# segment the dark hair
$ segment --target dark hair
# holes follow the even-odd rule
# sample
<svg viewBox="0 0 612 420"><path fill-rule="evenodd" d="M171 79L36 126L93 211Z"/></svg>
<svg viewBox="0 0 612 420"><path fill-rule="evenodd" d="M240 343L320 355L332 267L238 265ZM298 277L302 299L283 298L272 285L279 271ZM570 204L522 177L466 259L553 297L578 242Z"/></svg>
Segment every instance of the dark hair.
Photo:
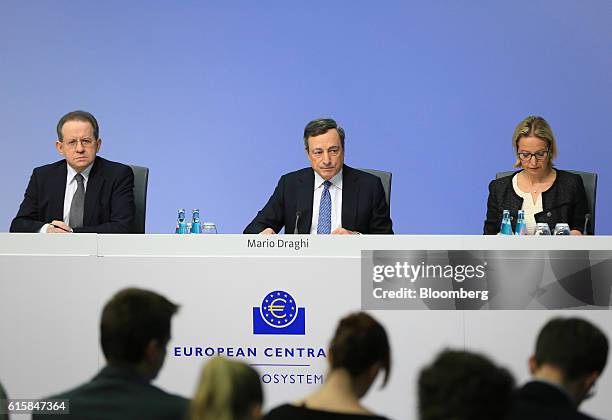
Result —
<svg viewBox="0 0 612 420"><path fill-rule="evenodd" d="M151 340L157 340L161 344L165 344L170 337L171 317L178 311L178 306L156 293L151 291L133 288L129 288L120 291L111 298L103 308L100 325L102 350L107 360L111 363L137 363L142 360L146 347Z"/></svg>
<svg viewBox="0 0 612 420"><path fill-rule="evenodd" d="M439 354L432 364L424 368L420 373L418 381L419 409L419 419L424 420L444 420L448 419L465 420L479 420L502 419L510 408L514 386L514 380L511 374L505 369L497 366L484 356L464 351L446 350Z"/></svg>
<svg viewBox="0 0 612 420"><path fill-rule="evenodd" d="M606 365L609 346L607 336L597 327L584 319L576 318L554 318L545 325L540 332L537 339L535 353L535 358L537 365L550 364L562 370L566 380L572 381L583 375L595 372L601 373Z"/></svg>
<svg viewBox="0 0 612 420"><path fill-rule="evenodd" d="M99 127L98 123L96 119L91 113L84 111L80 110L76 110L68 113L63 116L59 121L56 128L58 138L61 142L63 140L62 131L63 126L66 122L71 121L80 121L89 122L93 129L94 140L99 140Z"/></svg>
<svg viewBox="0 0 612 420"><path fill-rule="evenodd" d="M385 373L383 385L387 383L391 368L390 348L386 331L382 325L369 315L363 312L359 312L347 316L340 321L330 345L331 368L344 368L354 377L359 376L376 363L380 363Z"/></svg>
<svg viewBox="0 0 612 420"><path fill-rule="evenodd" d="M344 129L337 124L335 120L328 118L320 118L309 122L304 129L304 133L303 137L305 149L308 150L309 146L308 144L308 140L310 137L322 135L331 129L336 129L337 132L340 138L342 148L344 151L344 144L345 134Z"/></svg>

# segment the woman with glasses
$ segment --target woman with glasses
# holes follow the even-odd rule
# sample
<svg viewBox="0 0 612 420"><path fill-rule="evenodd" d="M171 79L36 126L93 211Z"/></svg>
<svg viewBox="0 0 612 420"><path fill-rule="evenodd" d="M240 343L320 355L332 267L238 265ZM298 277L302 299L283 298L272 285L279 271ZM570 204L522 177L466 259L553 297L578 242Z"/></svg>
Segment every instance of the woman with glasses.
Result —
<svg viewBox="0 0 612 420"><path fill-rule="evenodd" d="M516 158L514 168L522 168L514 174L492 181L489 186L489 194L487 206L487 215L484 226L484 234L499 234L504 209L509 210L512 218L512 226L514 231L519 209L524 210L528 233L533 234L537 223L547 223L552 231L557 223L568 223L573 235L580 235L584 225L588 207L585 189L580 176L552 167L557 154L557 146L551 127L541 116L529 116L519 123L514 132L512 143Z"/></svg>
<svg viewBox="0 0 612 420"><path fill-rule="evenodd" d="M384 327L369 315L363 312L359 312L347 316L340 321L330 345L327 357L330 367L323 385L312 394L300 401L279 406L267 414L265 420L384 420L387 418L378 416L361 404L360 400L367 392L380 372L384 371L383 386L387 382L391 366L389 342Z"/></svg>

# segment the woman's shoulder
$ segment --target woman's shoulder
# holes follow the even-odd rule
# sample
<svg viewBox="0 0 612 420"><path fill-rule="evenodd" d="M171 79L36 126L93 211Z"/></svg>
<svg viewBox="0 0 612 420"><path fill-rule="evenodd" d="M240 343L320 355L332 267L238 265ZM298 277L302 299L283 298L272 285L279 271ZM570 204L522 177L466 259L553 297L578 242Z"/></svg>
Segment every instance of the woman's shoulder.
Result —
<svg viewBox="0 0 612 420"><path fill-rule="evenodd" d="M272 409L264 418L264 420L272 420L292 418L292 420L310 419L313 420L322 420L326 419L333 420L388 420L388 418L372 415L346 414L312 409L300 406L297 406L289 404L285 404Z"/></svg>
<svg viewBox="0 0 612 420"><path fill-rule="evenodd" d="M502 190L507 188L512 187L513 178L521 171L516 171L502 177L497 178L491 181L489 185L490 190L494 191L497 190Z"/></svg>
<svg viewBox="0 0 612 420"><path fill-rule="evenodd" d="M567 171L568 170L563 170L556 168L555 169L555 170L557 174L557 179L559 182L570 183L576 183L581 182L582 178L581 176L575 173Z"/></svg>
<svg viewBox="0 0 612 420"><path fill-rule="evenodd" d="M555 183L559 191L562 193L564 192L569 194L573 193L577 190L584 190L584 183L581 176L577 174L568 171L555 168L557 174L556 177Z"/></svg>

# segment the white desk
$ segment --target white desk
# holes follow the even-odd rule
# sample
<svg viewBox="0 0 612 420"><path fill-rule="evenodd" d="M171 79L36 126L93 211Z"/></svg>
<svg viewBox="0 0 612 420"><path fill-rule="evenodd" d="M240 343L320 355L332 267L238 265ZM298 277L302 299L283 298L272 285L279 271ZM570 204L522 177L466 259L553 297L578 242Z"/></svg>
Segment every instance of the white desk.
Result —
<svg viewBox="0 0 612 420"><path fill-rule="evenodd" d="M165 365L156 383L163 388L190 397L205 357L175 357L175 347L184 348L256 348L259 354L247 362L275 364L306 364L302 367L275 366L257 367L266 380L292 373L294 380L313 381L326 373L325 358L300 357L288 358L266 356L267 348L325 348L339 318L360 308L360 250L504 250L537 249L612 250L612 237L558 238L514 238L471 236L381 236L336 237L280 236L267 238L237 235L74 235L0 234L0 378L10 396L16 398L37 398L65 390L90 378L104 362L98 343L98 323L102 306L118 289L131 286L153 289L182 306L173 323L173 335ZM483 352L512 370L520 383L528 378L527 362L538 330L552 315L567 314L589 318L612 336L612 317L609 311L373 311L374 316L384 324L390 336L393 352L393 370L390 382L384 390L374 385L364 403L394 419L414 419L416 410L416 379L420 368L444 347L465 348ZM252 311L269 291L281 289L292 294L298 306L306 308L306 336L253 335ZM267 407L303 396L316 384L269 384L265 388ZM584 404L584 410L598 417L612 418L612 409L604 396L612 394L612 374L606 370L598 386L598 396ZM277 240L308 240L308 246L298 249L278 246ZM275 240L275 247L250 248L248 240Z"/></svg>

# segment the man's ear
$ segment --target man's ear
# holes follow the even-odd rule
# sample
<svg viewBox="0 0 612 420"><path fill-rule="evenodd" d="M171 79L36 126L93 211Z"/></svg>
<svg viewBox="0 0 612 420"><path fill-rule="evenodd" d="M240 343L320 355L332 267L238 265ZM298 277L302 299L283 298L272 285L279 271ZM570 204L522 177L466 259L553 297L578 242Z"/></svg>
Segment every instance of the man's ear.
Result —
<svg viewBox="0 0 612 420"><path fill-rule="evenodd" d="M592 372L589 374L585 375L584 380L584 384L586 389L589 390L594 386L600 375L598 372Z"/></svg>
<svg viewBox="0 0 612 420"><path fill-rule="evenodd" d="M259 403L255 403L251 405L250 409L251 419L258 420L262 419L262 405Z"/></svg>
<svg viewBox="0 0 612 420"><path fill-rule="evenodd" d="M535 355L532 355L528 360L528 364L529 370L532 375L534 375L538 367L537 364L535 357Z"/></svg>
<svg viewBox="0 0 612 420"><path fill-rule="evenodd" d="M147 362L152 362L156 361L160 350L160 346L158 340L154 339L153 339L148 342L148 343L145 349L144 356L144 360Z"/></svg>
<svg viewBox="0 0 612 420"><path fill-rule="evenodd" d="M369 368L368 369L368 379L372 384L378 375L381 369L381 364L378 362L374 364Z"/></svg>
<svg viewBox="0 0 612 420"><path fill-rule="evenodd" d="M58 139L57 141L56 139L55 145L56 149L60 155L64 156L63 147L64 146L63 142Z"/></svg>

